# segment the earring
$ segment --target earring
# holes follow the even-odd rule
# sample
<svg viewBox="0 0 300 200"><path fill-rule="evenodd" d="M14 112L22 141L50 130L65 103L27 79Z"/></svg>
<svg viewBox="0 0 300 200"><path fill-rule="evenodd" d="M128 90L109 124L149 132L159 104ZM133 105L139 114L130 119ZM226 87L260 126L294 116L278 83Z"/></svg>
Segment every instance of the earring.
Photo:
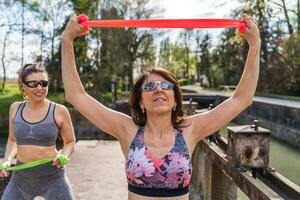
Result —
<svg viewBox="0 0 300 200"><path fill-rule="evenodd" d="M143 108L141 108L143 114L144 112L145 114L145 109Z"/></svg>
<svg viewBox="0 0 300 200"><path fill-rule="evenodd" d="M173 108L173 112L174 111L176 110L176 106L177 106L176 104Z"/></svg>
<svg viewBox="0 0 300 200"><path fill-rule="evenodd" d="M28 98L25 92L23 90L21 91L20 92L21 97L22 96L24 100L27 100Z"/></svg>

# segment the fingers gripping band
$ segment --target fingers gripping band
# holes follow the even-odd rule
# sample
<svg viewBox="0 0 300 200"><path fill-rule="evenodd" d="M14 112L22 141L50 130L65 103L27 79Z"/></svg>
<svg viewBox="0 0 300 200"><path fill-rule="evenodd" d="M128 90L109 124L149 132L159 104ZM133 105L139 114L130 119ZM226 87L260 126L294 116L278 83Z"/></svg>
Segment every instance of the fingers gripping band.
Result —
<svg viewBox="0 0 300 200"><path fill-rule="evenodd" d="M0 170L12 171L16 171L31 168L40 165L48 163L53 161L53 159L51 158L48 159L38 160L31 162L26 163L19 165L11 167L7 167L2 164L0 164ZM64 166L67 164L69 159L64 155L58 153L57 158L60 162L61 165Z"/></svg>
<svg viewBox="0 0 300 200"><path fill-rule="evenodd" d="M131 28L135 27L146 28L220 28L237 27L239 32L239 33L243 34L247 28L246 22L244 20L226 19L155 19L145 20L147 19L139 20L88 20L87 16L83 14L78 16L78 20L79 24L85 27L127 27Z"/></svg>
<svg viewBox="0 0 300 200"><path fill-rule="evenodd" d="M64 166L68 163L69 159L64 155L62 154L58 154L58 157L57 157L60 162L61 165Z"/></svg>

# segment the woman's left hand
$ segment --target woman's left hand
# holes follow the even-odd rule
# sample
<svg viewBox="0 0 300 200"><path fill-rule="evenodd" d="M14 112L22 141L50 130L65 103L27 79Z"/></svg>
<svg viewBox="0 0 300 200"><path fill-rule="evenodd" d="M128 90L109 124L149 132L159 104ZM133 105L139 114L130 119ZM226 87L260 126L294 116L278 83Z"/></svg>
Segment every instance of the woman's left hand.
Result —
<svg viewBox="0 0 300 200"><path fill-rule="evenodd" d="M53 160L53 161L52 165L58 167L56 168L60 168L64 167L64 164L63 166L59 159L60 154L61 156L61 151L59 151Z"/></svg>
<svg viewBox="0 0 300 200"><path fill-rule="evenodd" d="M62 40L74 40L76 37L90 33L89 32L89 28L87 27L85 27L79 24L79 18L75 13L71 14L71 15L67 24L64 31L62 33Z"/></svg>
<svg viewBox="0 0 300 200"><path fill-rule="evenodd" d="M243 35L243 36L247 41L250 47L260 47L261 42L260 35L257 23L252 17L245 14L243 16L243 20L246 22L247 26L247 28Z"/></svg>

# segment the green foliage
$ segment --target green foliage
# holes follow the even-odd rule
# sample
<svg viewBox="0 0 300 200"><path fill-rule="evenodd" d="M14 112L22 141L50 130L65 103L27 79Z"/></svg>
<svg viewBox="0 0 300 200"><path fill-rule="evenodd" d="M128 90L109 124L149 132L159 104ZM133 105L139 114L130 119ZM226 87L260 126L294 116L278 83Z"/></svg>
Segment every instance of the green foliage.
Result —
<svg viewBox="0 0 300 200"><path fill-rule="evenodd" d="M180 86L187 85L189 84L189 80L185 78L182 78L178 79L178 81Z"/></svg>
<svg viewBox="0 0 300 200"><path fill-rule="evenodd" d="M23 98L21 97L19 93L18 86L17 84L6 84L6 85L5 89L3 93L0 93L0 103L1 101L0 108L0 115L7 115L11 104L16 101L22 101Z"/></svg>
<svg viewBox="0 0 300 200"><path fill-rule="evenodd" d="M286 41L284 51L286 55L288 63L287 62L288 69L290 72L289 76L287 77L289 81L288 88L287 86L286 90L290 91L290 94L300 96L300 48L299 43L300 45L300 32L297 32L290 36L290 38Z"/></svg>
<svg viewBox="0 0 300 200"><path fill-rule="evenodd" d="M74 45L78 72L85 88L98 96L110 91L112 75L117 76L117 81L120 85L126 76L131 87L133 80L133 75L138 74L148 68L157 65L155 39L162 33L154 30L133 28L105 28L101 29L92 29L88 36L77 38ZM240 18L243 13L250 14L257 20L261 36L261 50L260 73L258 92L265 93L292 95L300 95L300 50L299 46L300 16L298 7L299 1L281 1L245 0L241 7L231 12L230 18ZM110 0L96 1L88 0L22 1L11 1L11 6L5 7L5 12L24 9L24 13L32 18L35 22L33 26L25 25L24 30L21 23L14 24L15 30L21 30L26 39L28 34L36 39L34 49L38 49L32 57L44 62L53 82L58 86L54 88L54 84L50 85L50 91L59 90L58 94L62 92L61 63L60 35L68 20L68 15L74 11L78 14L85 13L91 19L149 19L158 9L149 6L149 0L138 0L126 1ZM248 51L248 47L243 37L236 33L236 29L225 29L217 40L204 32L186 29L182 31L179 37L174 42L168 37L162 41L160 45L158 66L167 68L179 78L189 79L181 82L185 84L192 81L194 77L198 78L204 74L210 82L210 86L217 87L221 84L233 85L238 83L244 67ZM12 16L6 18L4 13L3 22L4 26L9 20L13 25ZM53 97L59 99L63 102L63 96ZM21 13L17 20L22 23ZM16 40L11 43L22 42ZM283 11L288 12L285 16ZM9 56L4 57L7 61Z"/></svg>
<svg viewBox="0 0 300 200"><path fill-rule="evenodd" d="M53 101L60 104L64 104L66 103L65 98L65 96L64 91L59 91L57 92L49 92L47 98L51 101Z"/></svg>

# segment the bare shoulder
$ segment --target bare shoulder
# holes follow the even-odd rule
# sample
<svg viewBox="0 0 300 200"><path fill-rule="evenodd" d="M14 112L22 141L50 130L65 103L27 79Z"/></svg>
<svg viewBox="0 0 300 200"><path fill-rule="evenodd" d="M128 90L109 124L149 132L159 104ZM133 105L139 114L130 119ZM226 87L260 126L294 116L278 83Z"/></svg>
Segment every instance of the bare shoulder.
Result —
<svg viewBox="0 0 300 200"><path fill-rule="evenodd" d="M55 103L55 111L56 113L64 115L69 113L69 111L66 107L66 106L63 105L58 103Z"/></svg>
<svg viewBox="0 0 300 200"><path fill-rule="evenodd" d="M181 132L185 135L187 135L191 134L192 130L193 121L190 117L186 117L180 124L180 128L179 129L183 131Z"/></svg>
<svg viewBox="0 0 300 200"><path fill-rule="evenodd" d="M196 122L192 119L194 118L190 116L186 118L181 124L182 136L183 134L184 139L187 144L189 151L192 155L193 149L194 151L195 146L198 142L198 140L196 136L199 134L201 134L201 130L196 130L195 131L194 126ZM194 132L197 131L197 133Z"/></svg>
<svg viewBox="0 0 300 200"><path fill-rule="evenodd" d="M10 108L9 113L10 117L13 117L15 114L18 108L22 102L18 101L14 102L10 105Z"/></svg>
<svg viewBox="0 0 300 200"><path fill-rule="evenodd" d="M23 102L19 101L15 101L17 102L13 102L10 106L10 110L14 110L18 108L18 106Z"/></svg>

